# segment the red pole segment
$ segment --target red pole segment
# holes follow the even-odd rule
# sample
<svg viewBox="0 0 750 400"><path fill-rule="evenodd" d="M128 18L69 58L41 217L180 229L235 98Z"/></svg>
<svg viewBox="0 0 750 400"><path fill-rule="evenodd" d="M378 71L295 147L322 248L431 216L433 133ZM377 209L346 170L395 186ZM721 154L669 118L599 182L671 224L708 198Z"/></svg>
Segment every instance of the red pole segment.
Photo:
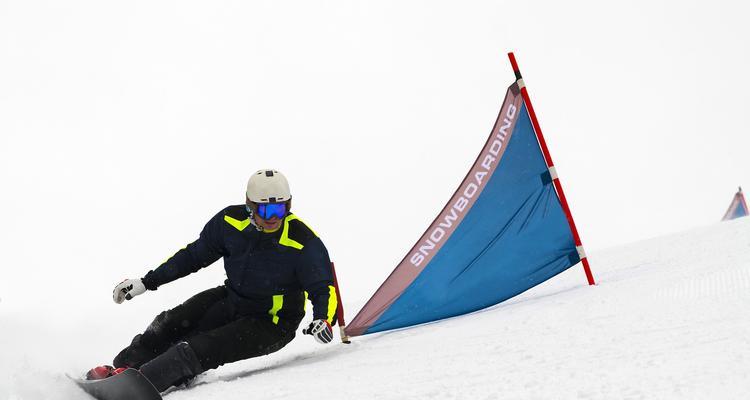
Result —
<svg viewBox="0 0 750 400"><path fill-rule="evenodd" d="M561 184L556 172L553 162L529 96L514 54L511 51L508 55L524 100L526 105L539 143L541 148L559 198L574 237L575 244L579 253L589 285L595 285L595 281L582 245L580 237L573 218Z"/></svg>
<svg viewBox="0 0 750 400"><path fill-rule="evenodd" d="M351 342L345 331L346 324L344 318L344 310L343 301L341 297L340 291L336 274L334 264L335 263L331 262L331 268L333 275L334 286L337 298L338 298L338 304L336 312L340 333L341 341L346 344L350 344Z"/></svg>

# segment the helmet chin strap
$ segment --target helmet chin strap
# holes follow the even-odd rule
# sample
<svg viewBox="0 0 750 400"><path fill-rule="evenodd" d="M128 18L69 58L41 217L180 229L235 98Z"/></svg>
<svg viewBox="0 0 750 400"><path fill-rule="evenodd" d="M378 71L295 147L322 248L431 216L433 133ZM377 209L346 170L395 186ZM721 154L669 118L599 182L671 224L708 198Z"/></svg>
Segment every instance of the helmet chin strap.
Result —
<svg viewBox="0 0 750 400"><path fill-rule="evenodd" d="M262 232L264 231L263 228L257 225L254 219L254 213L253 211L248 209L249 217L250 224L258 231Z"/></svg>

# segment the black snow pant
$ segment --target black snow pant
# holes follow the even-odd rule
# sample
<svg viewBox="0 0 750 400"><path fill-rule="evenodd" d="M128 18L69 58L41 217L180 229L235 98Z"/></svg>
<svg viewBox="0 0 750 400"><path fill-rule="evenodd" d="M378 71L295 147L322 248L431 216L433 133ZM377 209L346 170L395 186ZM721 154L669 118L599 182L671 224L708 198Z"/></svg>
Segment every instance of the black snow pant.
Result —
<svg viewBox="0 0 750 400"><path fill-rule="evenodd" d="M275 324L267 317L242 316L228 297L228 290L224 285L200 293L174 308L159 314L143 333L135 336L131 343L116 356L113 363L115 367L139 368L161 392L173 385L184 383L203 371L214 369L224 364L272 353L281 349L293 339L300 322L280 320Z"/></svg>

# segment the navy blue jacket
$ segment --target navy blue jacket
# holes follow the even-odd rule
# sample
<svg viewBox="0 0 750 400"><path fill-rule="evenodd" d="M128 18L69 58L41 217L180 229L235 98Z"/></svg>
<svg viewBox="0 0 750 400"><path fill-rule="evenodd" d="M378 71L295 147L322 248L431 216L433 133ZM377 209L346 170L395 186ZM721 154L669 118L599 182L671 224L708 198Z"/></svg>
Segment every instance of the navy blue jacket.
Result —
<svg viewBox="0 0 750 400"><path fill-rule="evenodd" d="M156 269L148 272L142 279L147 289L155 290L160 286L185 276L209 265L223 257L227 278L225 285L240 315L249 315L268 318L278 324L279 319L298 324L304 315L306 296L313 303L313 319L326 319L333 325L338 301L334 287L330 260L326 247L313 231L292 213L284 218L281 228L272 233L260 232L250 223L249 214L244 205L234 205L226 208L214 216L205 226L197 240L179 251Z"/></svg>

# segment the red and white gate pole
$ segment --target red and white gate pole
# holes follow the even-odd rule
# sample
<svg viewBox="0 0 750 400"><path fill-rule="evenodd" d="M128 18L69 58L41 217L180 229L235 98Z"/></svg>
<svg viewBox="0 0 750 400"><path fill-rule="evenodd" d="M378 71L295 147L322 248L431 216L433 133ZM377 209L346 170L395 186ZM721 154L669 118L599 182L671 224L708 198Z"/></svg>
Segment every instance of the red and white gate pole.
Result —
<svg viewBox="0 0 750 400"><path fill-rule="evenodd" d="M339 287L335 269L333 261L331 264L331 268L333 275L334 286L338 302L337 311L336 309L337 321L339 326L341 341L346 344L351 344L350 339L347 335L345 331L346 325L344 318L344 308Z"/></svg>
<svg viewBox="0 0 750 400"><path fill-rule="evenodd" d="M584 269L589 285L595 285L594 278L589 265L588 260L582 245L581 240L564 193L562 186L558 177L549 151L547 146L534 110L517 63L514 55L511 51L508 56L512 65L517 81L519 87L528 110L537 138L541 148L556 190L573 235L576 247Z"/></svg>

